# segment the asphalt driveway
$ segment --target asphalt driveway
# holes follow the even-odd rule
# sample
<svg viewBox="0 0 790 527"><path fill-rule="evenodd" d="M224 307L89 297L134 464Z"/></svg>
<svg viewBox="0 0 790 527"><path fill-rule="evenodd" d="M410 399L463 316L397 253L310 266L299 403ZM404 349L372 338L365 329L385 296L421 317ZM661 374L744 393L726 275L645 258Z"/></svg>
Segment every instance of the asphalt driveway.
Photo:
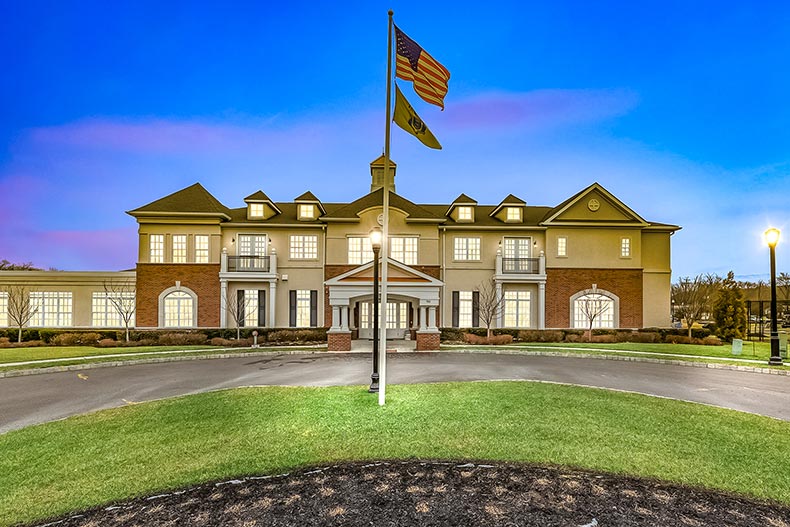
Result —
<svg viewBox="0 0 790 527"><path fill-rule="evenodd" d="M286 385L320 386L370 384L371 355L314 353L299 355L252 356L240 358L195 360L152 364L141 364L7 378L0 379L0 433L87 412L157 399L241 386ZM616 361L602 359L505 354L439 352L390 354L388 362L388 382L396 384L447 381L508 380L531 380L565 383L629 391L708 404L790 420L790 377L728 370L639 362Z"/></svg>

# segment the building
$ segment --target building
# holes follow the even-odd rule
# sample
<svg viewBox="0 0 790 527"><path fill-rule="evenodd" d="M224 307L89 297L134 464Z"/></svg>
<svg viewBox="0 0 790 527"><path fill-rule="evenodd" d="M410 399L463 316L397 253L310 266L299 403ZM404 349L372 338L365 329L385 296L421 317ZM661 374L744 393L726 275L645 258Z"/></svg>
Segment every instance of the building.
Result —
<svg viewBox="0 0 790 527"><path fill-rule="evenodd" d="M490 289L505 303L493 326L534 329L587 327L591 324L584 308L592 303L600 308L593 326L616 328L666 327L670 325L670 239L678 226L647 221L596 182L555 207L533 206L511 193L496 205L482 205L464 193L447 204L417 204L395 193L396 166L391 162L389 177L390 203L387 328L388 338L416 338L418 350L438 348L439 327L480 327L481 294ZM251 327L327 327L330 350L350 350L351 339L371 337L373 254L368 234L381 222L384 173L383 156L370 164L371 192L350 203L323 203L309 191L289 202L275 202L259 189L245 198L243 207L227 208L198 183L129 212L139 223L139 252L134 277L136 284L136 328ZM80 308L74 296L72 325L84 325L95 317L77 313L88 310L87 295L102 297L98 283L95 291L83 291L86 303ZM54 284L46 293L64 292L68 285Z"/></svg>

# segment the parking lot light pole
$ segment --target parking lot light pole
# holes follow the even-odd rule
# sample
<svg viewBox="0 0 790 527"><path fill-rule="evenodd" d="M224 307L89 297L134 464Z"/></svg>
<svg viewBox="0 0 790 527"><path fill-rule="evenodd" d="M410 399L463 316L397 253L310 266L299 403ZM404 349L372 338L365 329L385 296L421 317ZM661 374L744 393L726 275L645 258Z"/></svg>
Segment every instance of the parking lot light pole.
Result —
<svg viewBox="0 0 790 527"><path fill-rule="evenodd" d="M779 341L777 325L777 304L776 281L775 249L779 239L780 231L775 228L769 228L765 233L765 237L769 247L770 255L770 275L771 303L770 307L771 315L770 348L771 354L769 360L769 365L782 365L782 360L779 349Z"/></svg>
<svg viewBox="0 0 790 527"><path fill-rule="evenodd" d="M378 322L379 304L378 300L379 294L379 253L381 248L382 232L380 228L376 227L370 232L371 246L374 254L373 263L373 363L373 368L371 378L371 384L368 391L376 394L379 390L379 374L378 370L379 354L379 341Z"/></svg>

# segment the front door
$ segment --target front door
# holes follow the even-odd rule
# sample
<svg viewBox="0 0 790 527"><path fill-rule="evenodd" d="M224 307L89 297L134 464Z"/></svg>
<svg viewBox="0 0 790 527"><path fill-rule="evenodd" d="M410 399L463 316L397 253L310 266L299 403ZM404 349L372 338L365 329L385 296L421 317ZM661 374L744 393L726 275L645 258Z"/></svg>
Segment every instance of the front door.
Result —
<svg viewBox="0 0 790 527"><path fill-rule="evenodd" d="M396 301L387 303L387 339L392 339L397 340L404 339L409 328L408 317L408 302L400 302ZM359 309L359 338L364 339L373 339L373 303L369 301L358 303Z"/></svg>

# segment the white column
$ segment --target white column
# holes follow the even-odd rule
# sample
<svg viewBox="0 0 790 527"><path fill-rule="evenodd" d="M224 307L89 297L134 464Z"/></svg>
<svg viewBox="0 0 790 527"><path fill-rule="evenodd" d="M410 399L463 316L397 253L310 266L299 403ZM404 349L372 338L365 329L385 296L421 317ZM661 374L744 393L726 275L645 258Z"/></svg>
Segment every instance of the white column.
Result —
<svg viewBox="0 0 790 527"><path fill-rule="evenodd" d="M538 285L538 329L545 329L545 282L540 282Z"/></svg>
<svg viewBox="0 0 790 527"><path fill-rule="evenodd" d="M270 259L270 265L269 272L276 274L277 270L277 256L276 251L273 247L271 250Z"/></svg>
<svg viewBox="0 0 790 527"><path fill-rule="evenodd" d="M539 257L539 274L544 275L546 274L546 258L545 253L541 250Z"/></svg>
<svg viewBox="0 0 790 527"><path fill-rule="evenodd" d="M333 305L332 308L332 322L330 330L339 330L342 324L341 319L342 316L341 311L341 307Z"/></svg>
<svg viewBox="0 0 790 527"><path fill-rule="evenodd" d="M220 272L224 273L227 272L228 268L228 258L227 249L223 247L221 257L221 267Z"/></svg>
<svg viewBox="0 0 790 527"><path fill-rule="evenodd" d="M497 275L501 275L503 267L502 266L502 250L501 241L496 252L495 273Z"/></svg>
<svg viewBox="0 0 790 527"><path fill-rule="evenodd" d="M277 285L275 280L269 281L269 327L276 327L276 291Z"/></svg>
<svg viewBox="0 0 790 527"><path fill-rule="evenodd" d="M428 319L428 327L427 329L431 330L435 330L437 329L436 324L436 309L438 309L434 306L430 306L428 309L429 314Z"/></svg>
<svg viewBox="0 0 790 527"><path fill-rule="evenodd" d="M420 306L419 309L420 314L419 315L419 329L421 330L425 330L427 326L427 310L426 306Z"/></svg>
<svg viewBox="0 0 790 527"><path fill-rule="evenodd" d="M503 318L504 316L504 302L502 305L503 308L499 310L498 315L497 313L496 327L501 328L504 326ZM495 287L495 293L497 300L501 299L503 294L502 287L502 283L496 280Z"/></svg>
<svg viewBox="0 0 790 527"><path fill-rule="evenodd" d="M349 306L340 306L341 324L341 329L344 331L349 331Z"/></svg>
<svg viewBox="0 0 790 527"><path fill-rule="evenodd" d="M226 280L221 280L221 286L220 309L220 328L227 328L227 304L228 284ZM223 262L227 262L227 255L223 253Z"/></svg>

